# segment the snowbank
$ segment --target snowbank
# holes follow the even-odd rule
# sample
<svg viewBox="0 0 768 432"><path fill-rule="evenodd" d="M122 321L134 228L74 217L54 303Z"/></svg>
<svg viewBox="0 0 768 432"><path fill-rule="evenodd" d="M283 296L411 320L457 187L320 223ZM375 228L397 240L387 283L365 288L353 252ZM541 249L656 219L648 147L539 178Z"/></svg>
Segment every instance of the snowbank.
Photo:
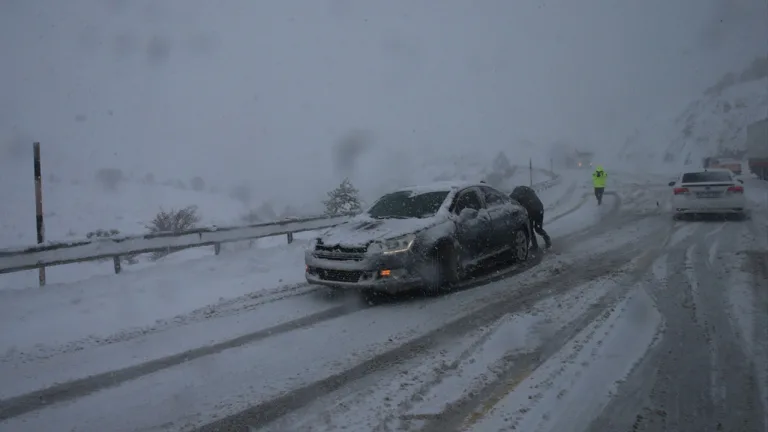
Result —
<svg viewBox="0 0 768 432"><path fill-rule="evenodd" d="M0 327L15 330L0 333L0 355L10 351L23 351L35 345L55 345L88 336L106 336L123 329L153 325L159 320L168 319L228 299L285 285L304 282L303 250L308 244L306 240L297 240L293 244L266 248L256 248L240 252L206 256L173 264L172 254L167 263L133 271L129 265L122 274L97 276L72 284L51 284L42 289L14 290L0 291Z"/></svg>

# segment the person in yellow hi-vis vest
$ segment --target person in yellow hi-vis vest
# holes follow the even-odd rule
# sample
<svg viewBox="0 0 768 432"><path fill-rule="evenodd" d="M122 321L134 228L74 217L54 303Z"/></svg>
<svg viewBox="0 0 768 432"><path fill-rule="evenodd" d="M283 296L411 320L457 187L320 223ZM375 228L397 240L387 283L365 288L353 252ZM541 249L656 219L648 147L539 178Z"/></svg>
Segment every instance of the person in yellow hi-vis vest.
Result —
<svg viewBox="0 0 768 432"><path fill-rule="evenodd" d="M592 179L594 190L595 195L597 199L598 205L601 205L605 187L608 174L603 169L602 165L598 165L595 170L592 174Z"/></svg>

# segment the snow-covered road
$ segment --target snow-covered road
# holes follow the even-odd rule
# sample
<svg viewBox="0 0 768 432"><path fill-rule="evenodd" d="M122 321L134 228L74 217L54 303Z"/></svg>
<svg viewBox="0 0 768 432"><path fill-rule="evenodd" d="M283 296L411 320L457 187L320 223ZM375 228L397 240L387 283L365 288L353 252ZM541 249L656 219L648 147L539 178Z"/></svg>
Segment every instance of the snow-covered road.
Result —
<svg viewBox="0 0 768 432"><path fill-rule="evenodd" d="M596 206L587 179L573 176L545 193L547 229L553 237L554 248L523 266L491 272L443 296L391 298L369 303L354 295L335 295L300 283L226 298L203 308L179 309L167 316L153 310L137 319L88 312L80 323L76 315L52 310L53 322L30 296L5 294L2 306L11 318L1 317L4 330L0 345L0 431L332 431L624 431L768 431L768 188L763 182L748 182L754 212L750 221L673 222L667 211L668 187L617 180L601 207ZM237 281L259 287L259 275L237 274ZM62 298L50 305L67 308ZM130 280L141 285L140 271ZM215 291L214 278L203 280Z"/></svg>

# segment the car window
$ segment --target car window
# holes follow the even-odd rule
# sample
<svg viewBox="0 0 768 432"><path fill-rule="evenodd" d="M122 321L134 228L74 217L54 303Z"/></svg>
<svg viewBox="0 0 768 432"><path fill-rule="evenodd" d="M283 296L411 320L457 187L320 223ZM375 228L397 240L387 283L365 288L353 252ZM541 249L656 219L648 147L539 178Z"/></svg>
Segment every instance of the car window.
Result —
<svg viewBox="0 0 768 432"><path fill-rule="evenodd" d="M713 182L723 182L732 181L732 177L728 172L718 171L707 171L703 172L697 172L687 173L683 174L681 183L690 183Z"/></svg>
<svg viewBox="0 0 768 432"><path fill-rule="evenodd" d="M488 187L483 187L482 190L486 203L488 207L496 206L508 203L510 202L510 198L498 191L492 188Z"/></svg>
<svg viewBox="0 0 768 432"><path fill-rule="evenodd" d="M445 200L449 192L445 191L426 192L417 194L411 191L399 191L382 196L367 212L371 217L380 219L395 218L425 218L435 215Z"/></svg>
<svg viewBox="0 0 768 432"><path fill-rule="evenodd" d="M480 211L482 208L482 203L479 196L474 190L468 190L461 193L458 198L455 208L455 213L460 214L463 209L467 208L471 208Z"/></svg>

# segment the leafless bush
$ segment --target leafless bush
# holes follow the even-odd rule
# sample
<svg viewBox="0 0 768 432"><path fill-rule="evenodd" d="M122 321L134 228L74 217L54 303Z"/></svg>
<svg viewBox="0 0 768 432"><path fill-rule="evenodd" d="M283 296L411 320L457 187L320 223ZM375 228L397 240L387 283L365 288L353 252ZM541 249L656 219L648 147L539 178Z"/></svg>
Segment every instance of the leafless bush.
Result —
<svg viewBox="0 0 768 432"><path fill-rule="evenodd" d="M146 227L151 233L164 232L178 232L190 229L195 228L201 219L197 206L193 205L178 210L172 209L168 211L161 210Z"/></svg>
<svg viewBox="0 0 768 432"><path fill-rule="evenodd" d="M195 228L200 221L201 217L198 212L197 206L193 205L178 210L172 209L168 211L161 210L146 227L151 233L166 232L179 232ZM151 259L156 260L180 249L170 248L168 250L152 252Z"/></svg>

